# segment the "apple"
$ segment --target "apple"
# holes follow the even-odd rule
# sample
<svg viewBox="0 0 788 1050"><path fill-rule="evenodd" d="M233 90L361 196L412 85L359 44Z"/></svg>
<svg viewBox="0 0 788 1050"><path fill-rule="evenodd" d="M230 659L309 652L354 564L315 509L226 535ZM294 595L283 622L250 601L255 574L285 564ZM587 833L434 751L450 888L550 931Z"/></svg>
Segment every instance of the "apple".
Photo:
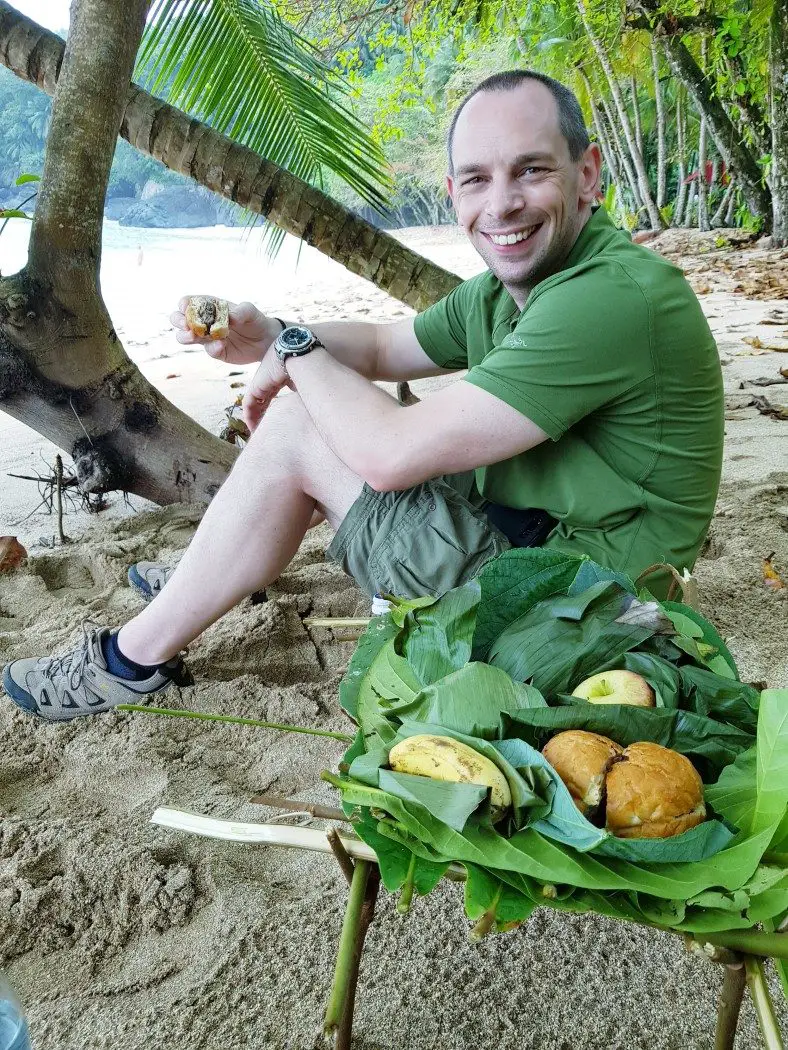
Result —
<svg viewBox="0 0 788 1050"><path fill-rule="evenodd" d="M604 704L621 704L646 707L655 707L655 694L648 682L639 674L627 670L620 669L602 672L585 679L573 690L571 695L585 700L591 703Z"/></svg>

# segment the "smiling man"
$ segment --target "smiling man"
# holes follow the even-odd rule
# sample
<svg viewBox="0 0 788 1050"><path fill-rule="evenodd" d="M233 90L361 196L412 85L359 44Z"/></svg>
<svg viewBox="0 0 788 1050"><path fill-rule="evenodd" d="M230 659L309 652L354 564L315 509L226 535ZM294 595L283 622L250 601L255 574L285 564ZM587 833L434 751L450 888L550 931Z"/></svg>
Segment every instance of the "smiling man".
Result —
<svg viewBox="0 0 788 1050"><path fill-rule="evenodd" d="M461 226L489 268L419 316L395 324L323 323L307 329L266 317L248 302L230 308L230 333L224 340L197 339L185 329L184 302L173 318L180 343L203 342L208 353L231 363L261 362L243 403L253 437L209 508L176 571L145 562L130 569L130 580L152 603L119 631L86 628L84 642L66 658L18 660L4 668L3 687L21 709L54 721L95 713L164 689L178 672L180 651L242 598L272 582L290 562L310 525L326 518L336 532L327 556L339 562L369 594L384 591L408 596L441 593L473 576L487 560L510 546L541 545L599 561L634 576L656 560L691 568L709 524L719 483L723 429L721 372L716 347L696 299L679 270L614 228L603 208L595 208L600 170L600 150L589 142L577 100L568 89L548 77L521 71L492 76L467 97L456 112L449 138L449 190ZM406 380L467 370L465 376L417 405L401 407L371 381Z"/></svg>

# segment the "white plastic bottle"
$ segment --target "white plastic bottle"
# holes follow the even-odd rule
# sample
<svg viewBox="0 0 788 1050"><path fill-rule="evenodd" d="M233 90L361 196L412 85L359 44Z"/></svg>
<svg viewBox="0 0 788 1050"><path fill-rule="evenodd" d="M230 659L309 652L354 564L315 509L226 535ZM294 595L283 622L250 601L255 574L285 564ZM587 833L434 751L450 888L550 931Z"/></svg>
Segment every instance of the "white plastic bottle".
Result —
<svg viewBox="0 0 788 1050"><path fill-rule="evenodd" d="M23 1014L21 1005L10 986L0 972L0 1050L31 1050L31 1046L28 1028Z"/></svg>
<svg viewBox="0 0 788 1050"><path fill-rule="evenodd" d="M373 597L371 609L371 616L383 615L389 612L391 608L391 602L382 597L379 593L375 593Z"/></svg>

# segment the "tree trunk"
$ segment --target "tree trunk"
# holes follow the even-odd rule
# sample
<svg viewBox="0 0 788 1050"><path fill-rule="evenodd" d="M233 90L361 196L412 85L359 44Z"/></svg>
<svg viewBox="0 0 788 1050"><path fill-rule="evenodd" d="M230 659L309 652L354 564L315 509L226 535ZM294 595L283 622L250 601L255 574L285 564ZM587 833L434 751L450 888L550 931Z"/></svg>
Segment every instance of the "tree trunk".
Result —
<svg viewBox="0 0 788 1050"><path fill-rule="evenodd" d="M606 76L621 123L637 177L639 193L648 214L652 229L658 230L665 227L653 199L642 154L638 147L626 109L623 98L607 53L601 42L592 29L585 7L587 0L577 0L577 7L586 32Z"/></svg>
<svg viewBox="0 0 788 1050"><path fill-rule="evenodd" d="M697 184L698 206L698 228L702 231L708 231L709 227L708 216L708 184L706 180L707 140L707 123L705 115L701 114L701 119L699 127L698 154L698 173ZM702 68L705 77L708 42L704 35L701 46Z"/></svg>
<svg viewBox="0 0 788 1050"><path fill-rule="evenodd" d="M763 184L761 171L756 159L742 139L741 134L728 117L719 99L713 95L711 86L686 46L672 34L658 13L658 0L639 0L640 7L652 21L654 34L677 78L690 92L701 115L705 117L720 154L741 188L751 211L771 225L771 194Z"/></svg>
<svg viewBox="0 0 788 1050"><path fill-rule="evenodd" d="M772 157L771 180L773 204L773 215L772 234L775 246L788 246L788 0L774 0L770 31L770 79L772 91L771 107L772 121Z"/></svg>
<svg viewBox="0 0 788 1050"><path fill-rule="evenodd" d="M104 196L127 90L149 0L78 0L72 6L71 27L55 94L47 151L25 269L0 281L0 406L71 453L83 492L123 489L159 502L206 501L216 492L236 456L231 446L213 437L168 402L145 379L121 347L98 290Z"/></svg>
<svg viewBox="0 0 788 1050"><path fill-rule="evenodd" d="M666 153L666 127L664 101L659 71L659 52L652 37L650 43L654 80L657 134L657 195L656 204L661 213L666 201L666 176L667 172Z"/></svg>
<svg viewBox="0 0 788 1050"><path fill-rule="evenodd" d="M615 118L604 95L600 93L600 99L607 121L607 125L610 130L610 138L611 150L618 158L619 167L624 173L633 201L634 208L637 212L643 207L634 170L629 156L622 144Z"/></svg>
<svg viewBox="0 0 788 1050"><path fill-rule="evenodd" d="M718 206L711 219L711 228L721 227L726 221L726 214L735 190L735 182L730 180L725 190Z"/></svg>
<svg viewBox="0 0 788 1050"><path fill-rule="evenodd" d="M411 250L316 189L217 132L133 85L126 88L124 113L118 133L138 149L223 196L263 216L419 311L447 294L461 279ZM64 46L62 41L0 0L0 61L20 77L52 94ZM95 25L93 41L104 32Z"/></svg>
<svg viewBox="0 0 788 1050"><path fill-rule="evenodd" d="M585 71L578 65L577 70L583 81L585 86L595 130L610 178L618 191L621 180L620 166L614 153L606 130L603 124L602 116L594 99L594 92L590 81Z"/></svg>
<svg viewBox="0 0 788 1050"><path fill-rule="evenodd" d="M643 158L644 153L642 123L637 90L637 85L635 76L630 76L630 92L632 101L634 120L635 139L638 150Z"/></svg>
<svg viewBox="0 0 788 1050"><path fill-rule="evenodd" d="M686 142L686 110L682 100L682 88L678 86L676 102L677 156L677 164L678 168L676 198L674 207L672 224L677 227L682 224L687 195L687 167L685 158Z"/></svg>

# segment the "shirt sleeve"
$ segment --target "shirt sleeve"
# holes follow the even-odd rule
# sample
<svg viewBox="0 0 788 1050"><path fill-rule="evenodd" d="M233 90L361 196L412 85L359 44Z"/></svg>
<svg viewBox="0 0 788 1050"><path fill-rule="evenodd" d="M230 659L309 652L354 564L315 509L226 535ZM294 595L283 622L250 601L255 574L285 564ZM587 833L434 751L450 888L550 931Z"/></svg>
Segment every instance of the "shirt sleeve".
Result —
<svg viewBox="0 0 788 1050"><path fill-rule="evenodd" d="M474 286L479 278L471 278L458 285L446 296L414 318L414 330L420 345L438 367L458 370L468 368L467 329L468 314L474 297Z"/></svg>
<svg viewBox="0 0 788 1050"><path fill-rule="evenodd" d="M578 421L612 403L654 374L649 303L640 288L618 265L612 275L608 272L603 279L587 273L545 289L522 316L515 330L468 372L465 380L496 396L524 414L556 441Z"/></svg>

